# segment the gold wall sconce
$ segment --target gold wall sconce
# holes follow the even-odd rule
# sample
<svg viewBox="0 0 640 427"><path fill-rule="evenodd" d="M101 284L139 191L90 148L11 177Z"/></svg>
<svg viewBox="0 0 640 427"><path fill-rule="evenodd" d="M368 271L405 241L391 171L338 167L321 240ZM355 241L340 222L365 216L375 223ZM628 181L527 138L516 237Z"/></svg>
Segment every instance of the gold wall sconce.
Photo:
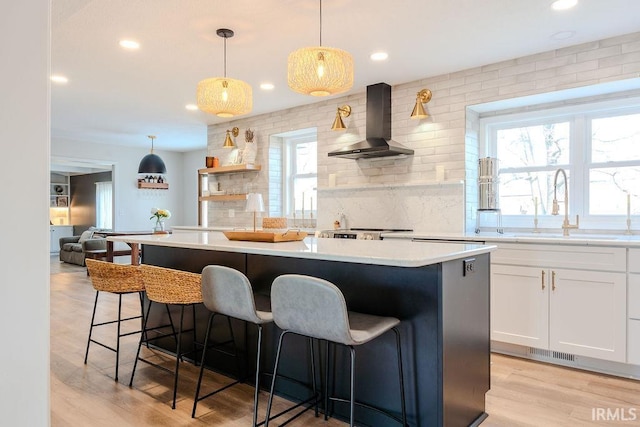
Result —
<svg viewBox="0 0 640 427"><path fill-rule="evenodd" d="M233 141L230 136L230 134L234 136L235 137L237 137L239 133L239 129L238 127L234 127L230 130L226 130L226 136L224 141L223 148L234 148L235 146L234 142Z"/></svg>
<svg viewBox="0 0 640 427"><path fill-rule="evenodd" d="M417 93L416 102L410 117L412 119L416 119L427 118L428 116L424 108L423 104L427 103L431 100L432 96L432 92L428 89L423 89Z"/></svg>
<svg viewBox="0 0 640 427"><path fill-rule="evenodd" d="M336 116L332 126L331 130L337 131L347 129L341 117L349 117L351 113L351 107L348 105L344 105L337 108Z"/></svg>

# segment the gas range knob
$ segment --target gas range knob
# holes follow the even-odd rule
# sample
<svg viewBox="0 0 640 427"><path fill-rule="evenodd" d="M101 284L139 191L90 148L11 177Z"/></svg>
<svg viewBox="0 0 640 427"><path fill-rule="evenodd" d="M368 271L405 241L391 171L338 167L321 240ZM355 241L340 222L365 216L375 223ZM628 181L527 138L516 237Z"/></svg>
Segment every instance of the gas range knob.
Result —
<svg viewBox="0 0 640 427"><path fill-rule="evenodd" d="M319 235L320 238L329 238L329 234L326 232L320 232Z"/></svg>
<svg viewBox="0 0 640 427"><path fill-rule="evenodd" d="M366 240L373 240L373 235L369 233L365 233L363 236L363 239Z"/></svg>

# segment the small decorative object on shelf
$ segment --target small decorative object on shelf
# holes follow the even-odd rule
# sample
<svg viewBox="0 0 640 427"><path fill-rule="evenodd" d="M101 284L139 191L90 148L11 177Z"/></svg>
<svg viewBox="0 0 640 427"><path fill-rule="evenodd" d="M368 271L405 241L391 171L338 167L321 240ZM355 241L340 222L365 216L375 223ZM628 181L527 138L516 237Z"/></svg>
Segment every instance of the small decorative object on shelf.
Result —
<svg viewBox="0 0 640 427"><path fill-rule="evenodd" d="M243 164L254 164L257 154L257 147L253 140L254 136L254 132L249 129L245 130L245 145L243 150L241 159Z"/></svg>
<svg viewBox="0 0 640 427"><path fill-rule="evenodd" d="M168 233L165 228L164 220L171 217L171 213L169 210L165 209L152 208L151 211L152 217L151 215L150 219L156 219L156 223L153 230L155 234L164 234Z"/></svg>

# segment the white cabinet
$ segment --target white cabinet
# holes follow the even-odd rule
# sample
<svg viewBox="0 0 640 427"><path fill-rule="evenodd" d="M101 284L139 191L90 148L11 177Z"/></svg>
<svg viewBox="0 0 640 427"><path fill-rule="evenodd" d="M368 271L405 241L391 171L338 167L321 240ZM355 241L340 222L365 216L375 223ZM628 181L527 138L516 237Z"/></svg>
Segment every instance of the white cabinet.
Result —
<svg viewBox="0 0 640 427"><path fill-rule="evenodd" d="M492 254L491 301L492 340L619 362L626 362L626 249L622 248L547 245L501 244L498 250Z"/></svg>
<svg viewBox="0 0 640 427"><path fill-rule="evenodd" d="M62 237L69 237L73 236L73 226L69 225L64 226L50 226L50 252L55 253L59 252L60 249L59 240Z"/></svg>
<svg viewBox="0 0 640 427"><path fill-rule="evenodd" d="M629 249L629 270L628 293L628 350L628 363L633 364L640 365L640 249Z"/></svg>
<svg viewBox="0 0 640 427"><path fill-rule="evenodd" d="M546 280L546 270L533 267L502 265L491 265L491 339L520 345L546 349L549 342L549 329L548 325L549 313L548 294Z"/></svg>
<svg viewBox="0 0 640 427"><path fill-rule="evenodd" d="M550 321L549 336L549 349L584 356L626 363L626 274L622 273L552 269L549 276L551 282L549 316Z"/></svg>

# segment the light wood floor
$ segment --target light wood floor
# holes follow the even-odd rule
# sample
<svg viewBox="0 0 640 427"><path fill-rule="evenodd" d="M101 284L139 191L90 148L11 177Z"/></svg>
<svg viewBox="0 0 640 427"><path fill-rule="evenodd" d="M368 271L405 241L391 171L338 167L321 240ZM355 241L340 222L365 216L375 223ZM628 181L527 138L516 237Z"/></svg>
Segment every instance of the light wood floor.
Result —
<svg viewBox="0 0 640 427"><path fill-rule="evenodd" d="M84 268L59 262L52 256L51 267L51 421L52 427L83 426L99 427L104 426L187 426L210 425L230 427L251 425L253 388L243 384L232 387L219 395L199 403L197 419L191 419L192 398L198 371L187 362L181 366L177 408L171 409L172 376L148 365L138 365L133 389L128 387L137 341L137 334L121 340L120 383L113 381L115 354L92 345L87 366L83 364L86 341L95 294ZM549 426L615 426L640 425L640 382L570 369L494 354L492 358L492 387L486 397L488 417L482 427ZM324 422L323 418L314 418L311 411L289 425L294 426L341 426L346 425L334 419ZM98 314L107 320L116 310L117 299L108 294L101 298ZM593 408L604 408L623 416L615 421L592 420ZM228 381L225 377L208 372L203 383L214 385ZM134 296L125 302L126 312L135 316L139 306ZM262 393L261 416L265 410L267 393ZM286 401L278 400L276 409L284 407ZM635 412L637 420L624 421L620 418L630 419ZM166 357L166 363L171 364L173 359Z"/></svg>

